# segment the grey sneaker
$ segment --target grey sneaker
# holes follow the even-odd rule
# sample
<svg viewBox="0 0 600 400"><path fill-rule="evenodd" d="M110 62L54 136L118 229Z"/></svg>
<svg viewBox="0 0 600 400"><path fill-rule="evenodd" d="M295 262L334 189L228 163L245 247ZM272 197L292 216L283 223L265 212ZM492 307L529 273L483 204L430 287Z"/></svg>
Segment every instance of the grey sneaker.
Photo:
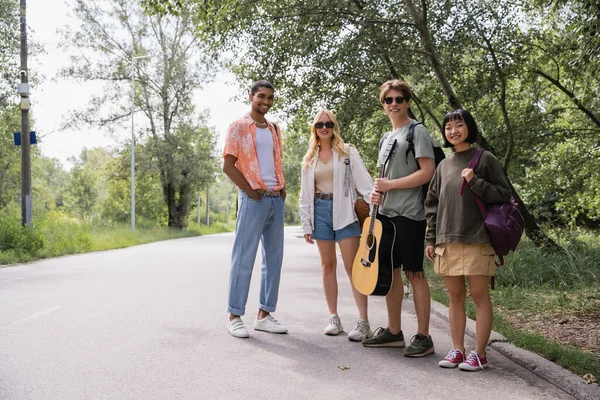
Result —
<svg viewBox="0 0 600 400"><path fill-rule="evenodd" d="M372 331L371 333L370 325L368 321L364 319L359 319L356 323L355 327L348 335L348 340L353 341L361 341L369 338L373 336Z"/></svg>
<svg viewBox="0 0 600 400"><path fill-rule="evenodd" d="M254 322L253 327L255 330L281 334L289 332L287 331L289 330L274 317L269 313L265 318L260 320L257 317Z"/></svg>
<svg viewBox="0 0 600 400"><path fill-rule="evenodd" d="M397 334L392 334L388 328L384 329L380 327L374 332L374 336L372 338L364 339L362 342L363 346L370 347L398 347L400 348L405 346L405 343L402 331Z"/></svg>
<svg viewBox="0 0 600 400"><path fill-rule="evenodd" d="M337 335L341 332L343 332L343 327L341 323L341 321L338 315L336 314L331 314L329 318L329 323L327 327L325 328L324 333L327 335Z"/></svg>
<svg viewBox="0 0 600 400"><path fill-rule="evenodd" d="M432 341L431 336L425 336L421 334L415 334L411 340L410 346L405 350L404 355L406 357L422 357L434 353L434 346Z"/></svg>

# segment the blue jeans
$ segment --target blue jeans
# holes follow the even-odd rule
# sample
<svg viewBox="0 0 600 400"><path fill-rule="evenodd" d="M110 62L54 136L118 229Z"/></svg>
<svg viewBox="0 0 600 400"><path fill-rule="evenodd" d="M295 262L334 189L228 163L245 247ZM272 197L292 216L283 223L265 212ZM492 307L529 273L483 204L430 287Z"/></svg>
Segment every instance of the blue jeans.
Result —
<svg viewBox="0 0 600 400"><path fill-rule="evenodd" d="M229 286L228 312L235 315L244 316L253 268L255 262L259 241L262 245L262 260L259 305L260 309L269 312L275 312L277 303L283 254L284 232L284 200L280 197L265 196L259 201L251 199L245 192L240 191L235 237L232 253L232 257Z"/></svg>

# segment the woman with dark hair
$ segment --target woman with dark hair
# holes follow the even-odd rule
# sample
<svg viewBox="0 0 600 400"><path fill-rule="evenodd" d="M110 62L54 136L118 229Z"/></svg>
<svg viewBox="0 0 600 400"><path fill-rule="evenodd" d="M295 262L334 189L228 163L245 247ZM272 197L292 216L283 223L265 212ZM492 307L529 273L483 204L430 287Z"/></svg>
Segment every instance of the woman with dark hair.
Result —
<svg viewBox="0 0 600 400"><path fill-rule="evenodd" d="M324 292L330 315L329 322L324 331L325 335L337 335L344 330L337 309L337 297L338 293L337 276L336 242L339 247L347 275L351 278L354 258L358 249L361 233L354 207L357 191L367 200L373 186L373 181L365 167L356 148L343 142L335 115L330 110L321 110L316 115L312 125L308 149L302 163L299 211L306 242L312 244L316 241L321 260ZM352 286L353 295L358 309L359 317L354 329L347 335L350 341L360 341L372 336L367 313L367 297L359 292Z"/></svg>
<svg viewBox="0 0 600 400"><path fill-rule="evenodd" d="M511 190L500 163L492 153L485 151L474 169L467 168L476 150L471 146L477 138L478 132L476 123L470 113L459 108L446 114L441 128L445 147L453 147L455 152L440 163L431 182L425 204L427 223L426 246L426 256L434 262L435 273L444 277L450 299L449 308L449 317L453 347L444 359L439 362L440 367L474 371L490 367L486 355L486 347L492 328L493 314L489 291L490 276L494 276L496 268L494 251L479 208L476 202L476 195L486 204L506 202L510 200ZM466 290L465 277L469 284L470 293L476 306L476 347L469 355L465 357L464 338L466 324L465 305ZM462 196L458 193L464 180L468 188Z"/></svg>

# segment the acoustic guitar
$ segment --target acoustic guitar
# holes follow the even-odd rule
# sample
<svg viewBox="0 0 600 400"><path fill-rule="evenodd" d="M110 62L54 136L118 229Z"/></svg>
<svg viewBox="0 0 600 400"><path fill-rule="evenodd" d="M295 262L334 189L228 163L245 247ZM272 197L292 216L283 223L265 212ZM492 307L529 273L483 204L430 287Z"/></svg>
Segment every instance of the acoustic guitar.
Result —
<svg viewBox="0 0 600 400"><path fill-rule="evenodd" d="M380 259L380 247L392 249L395 239L395 226L387 220L385 228L381 221L376 218L379 205L373 205L370 215L364 222L359 248L356 255L353 263L352 276L352 281L355 288L361 293L365 295L376 295L385 296L391 288L393 276L392 251L389 252L389 259ZM379 179L384 176L385 168L394 150L397 143L396 138L387 145L382 158L382 162L379 167ZM390 230L390 234L382 235L384 229Z"/></svg>

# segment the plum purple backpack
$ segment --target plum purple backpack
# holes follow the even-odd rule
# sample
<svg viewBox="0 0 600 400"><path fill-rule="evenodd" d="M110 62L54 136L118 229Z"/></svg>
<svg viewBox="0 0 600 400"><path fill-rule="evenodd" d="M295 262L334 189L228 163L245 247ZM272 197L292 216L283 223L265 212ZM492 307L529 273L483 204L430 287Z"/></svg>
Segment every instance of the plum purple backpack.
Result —
<svg viewBox="0 0 600 400"><path fill-rule="evenodd" d="M523 233L524 220L512 195L508 203L491 204L486 208L480 198L474 195L482 215L488 232L490 237L491 244L495 251L498 259L495 264L499 267L504 264L504 260L503 256L507 255L510 251L515 251ZM469 169L474 169L478 162L484 150L477 148L468 166ZM462 196L467 183L464 179L460 191L460 195Z"/></svg>

